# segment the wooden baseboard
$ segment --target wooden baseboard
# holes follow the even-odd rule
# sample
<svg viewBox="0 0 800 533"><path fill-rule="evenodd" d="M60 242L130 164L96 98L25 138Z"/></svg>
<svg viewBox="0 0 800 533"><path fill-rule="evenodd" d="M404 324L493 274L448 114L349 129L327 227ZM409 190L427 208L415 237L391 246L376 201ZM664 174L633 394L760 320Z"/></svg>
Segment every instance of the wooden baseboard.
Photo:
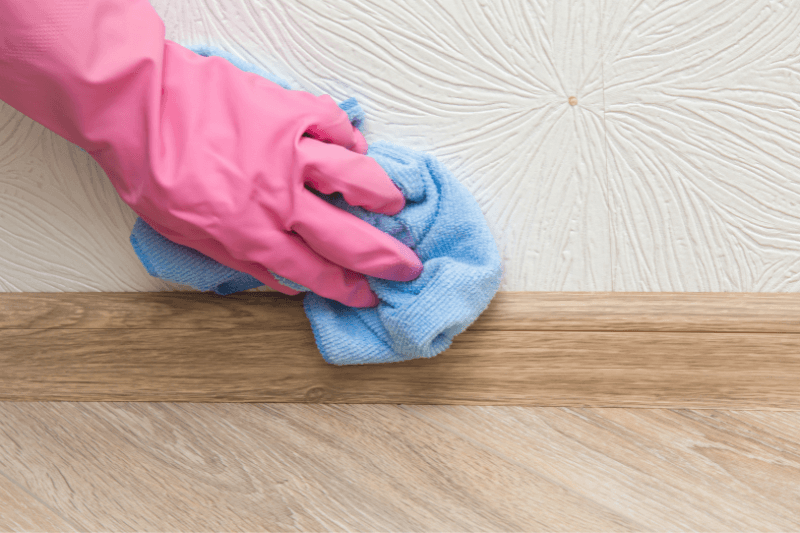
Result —
<svg viewBox="0 0 800 533"><path fill-rule="evenodd" d="M338 367L326 364L317 350L300 295L292 297L270 292L246 292L229 296L192 292L155 293L0 293L0 401L141 401L365 403L760 409L800 409L800 295L763 293L572 293L500 292L476 323L455 339L451 348L431 359L388 364Z"/></svg>

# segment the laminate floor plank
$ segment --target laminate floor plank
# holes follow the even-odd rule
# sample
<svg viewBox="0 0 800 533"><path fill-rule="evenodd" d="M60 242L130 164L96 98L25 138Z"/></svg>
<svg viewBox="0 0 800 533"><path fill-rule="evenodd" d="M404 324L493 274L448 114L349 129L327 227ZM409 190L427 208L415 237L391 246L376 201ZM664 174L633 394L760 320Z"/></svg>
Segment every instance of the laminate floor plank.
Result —
<svg viewBox="0 0 800 533"><path fill-rule="evenodd" d="M285 531L572 531L577 530L640 531L642 525L539 474L392 405L328 406L284 404L53 403L0 403L0 468L84 531L187 531L210 530Z"/></svg>
<svg viewBox="0 0 800 533"><path fill-rule="evenodd" d="M763 412L759 411L379 405L128 403L0 403L0 469L81 531L193 531L197 530L268 531L558 531L581 530L626 531L794 531L800 529L800 412Z"/></svg>
<svg viewBox="0 0 800 533"><path fill-rule="evenodd" d="M7 532L46 531L55 531L68 532L77 531L66 521L36 498L20 488L0 472L0 531Z"/></svg>
<svg viewBox="0 0 800 533"><path fill-rule="evenodd" d="M797 531L800 527L800 412L743 412L712 410L618 409L435 406L402 406L405 410L490 449L560 484L644 525L646 530L755 531Z"/></svg>

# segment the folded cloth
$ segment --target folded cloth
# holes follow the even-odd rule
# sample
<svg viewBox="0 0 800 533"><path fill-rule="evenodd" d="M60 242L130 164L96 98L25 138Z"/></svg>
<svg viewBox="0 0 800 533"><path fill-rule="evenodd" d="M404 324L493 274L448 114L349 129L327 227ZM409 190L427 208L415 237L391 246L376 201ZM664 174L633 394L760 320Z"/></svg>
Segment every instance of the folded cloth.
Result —
<svg viewBox="0 0 800 533"><path fill-rule="evenodd" d="M470 193L434 156L387 142L378 142L369 146L368 154L381 165L406 198L406 207L395 216L373 213L347 203L339 192L328 195L313 191L318 196L389 234L413 249L423 263L424 270L418 278L409 282L399 282L366 276L368 283L381 302L375 308L354 308L320 296L298 284L272 273L281 283L298 291L305 291L304 308L320 351L326 363L343 365L397 362L419 358L430 358L449 348L454 337L468 328L487 307L499 288L503 272L498 248L477 203ZM140 260L152 276L224 295L265 285L256 278L223 265L193 249L168 240L139 218L133 227L130 240ZM197 46L190 49L201 55L223 57L242 70L258 74L287 88L286 82L216 47ZM340 104L357 128L363 125L364 111L352 97Z"/></svg>

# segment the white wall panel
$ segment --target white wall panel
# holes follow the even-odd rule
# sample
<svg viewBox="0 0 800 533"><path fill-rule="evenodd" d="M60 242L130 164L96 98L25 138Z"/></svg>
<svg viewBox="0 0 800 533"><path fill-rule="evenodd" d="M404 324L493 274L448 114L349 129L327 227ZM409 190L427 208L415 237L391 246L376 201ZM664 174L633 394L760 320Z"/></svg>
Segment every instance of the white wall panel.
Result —
<svg viewBox="0 0 800 533"><path fill-rule="evenodd" d="M355 95L368 113L368 140L385 139L435 153L476 197L500 246L506 268L502 290L559 291L795 291L800 278L800 154L800 1L622 0L493 0L381 2L377 0L152 0L165 22L167 37L183 44L213 43L280 74L300 88L340 99ZM85 153L0 102L0 291L134 291L184 288L149 277L127 241L136 215L121 201L103 173Z"/></svg>
<svg viewBox="0 0 800 533"><path fill-rule="evenodd" d="M800 2L761 0L607 0L604 34L607 147L612 204L615 291L790 292L800 291Z"/></svg>
<svg viewBox="0 0 800 533"><path fill-rule="evenodd" d="M87 154L4 103L0 101L0 292L73 292L167 290L182 286L163 282L148 275L129 243L130 232L137 215L121 200L103 171Z"/></svg>

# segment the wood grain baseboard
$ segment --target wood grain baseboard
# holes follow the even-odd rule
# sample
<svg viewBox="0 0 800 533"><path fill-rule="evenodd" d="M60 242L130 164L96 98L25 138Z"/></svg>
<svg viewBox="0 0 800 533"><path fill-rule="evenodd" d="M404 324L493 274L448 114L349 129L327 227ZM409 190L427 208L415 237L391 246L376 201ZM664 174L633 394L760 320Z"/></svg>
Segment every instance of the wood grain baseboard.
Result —
<svg viewBox="0 0 800 533"><path fill-rule="evenodd" d="M303 295L287 296L273 292L245 292L227 296L195 292L164 292L156 293L0 293L0 401L140 401L366 403L761 409L800 409L800 295L765 293L656 293L500 292L483 314L467 331L456 337L450 349L433 358L400 363L338 367L327 364L318 351L301 303Z"/></svg>

